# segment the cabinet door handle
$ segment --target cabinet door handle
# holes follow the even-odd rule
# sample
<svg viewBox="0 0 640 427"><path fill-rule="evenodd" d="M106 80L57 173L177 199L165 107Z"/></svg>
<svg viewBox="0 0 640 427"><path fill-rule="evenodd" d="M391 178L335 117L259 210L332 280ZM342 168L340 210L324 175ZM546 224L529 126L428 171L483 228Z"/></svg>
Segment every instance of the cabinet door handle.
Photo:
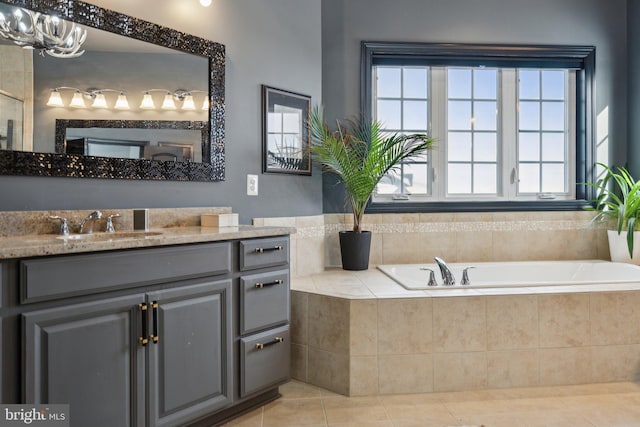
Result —
<svg viewBox="0 0 640 427"><path fill-rule="evenodd" d="M153 343L157 343L159 341L158 332L158 303L157 301L153 301L151 302L152 312L152 322L153 330L151 336L150 334L150 339L151 339Z"/></svg>
<svg viewBox="0 0 640 427"><path fill-rule="evenodd" d="M267 347L280 343L284 342L284 338L280 337L275 337L274 340L271 341L263 344L261 343L257 343L255 346L256 349L261 350Z"/></svg>
<svg viewBox="0 0 640 427"><path fill-rule="evenodd" d="M261 289L267 287L273 286L280 285L284 283L284 281L280 279L279 279L272 282L265 283L259 282L255 283L255 288L257 288Z"/></svg>
<svg viewBox="0 0 640 427"><path fill-rule="evenodd" d="M138 339L139 344L145 347L148 342L147 335L147 321L148 323L147 313L148 307L146 303L137 304L140 311L141 315L142 334Z"/></svg>
<svg viewBox="0 0 640 427"><path fill-rule="evenodd" d="M258 253L264 253L268 252L281 251L284 249L283 246L277 245L279 246L276 246L268 248L262 248L260 247L255 249L255 252Z"/></svg>

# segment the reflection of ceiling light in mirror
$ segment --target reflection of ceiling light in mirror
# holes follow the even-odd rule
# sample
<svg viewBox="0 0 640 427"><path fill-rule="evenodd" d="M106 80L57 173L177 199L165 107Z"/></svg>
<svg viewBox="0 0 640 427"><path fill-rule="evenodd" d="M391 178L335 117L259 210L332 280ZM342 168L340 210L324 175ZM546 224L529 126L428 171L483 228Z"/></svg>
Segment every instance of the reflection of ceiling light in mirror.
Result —
<svg viewBox="0 0 640 427"><path fill-rule="evenodd" d="M168 92L165 96L162 104L161 108L167 110L175 110L176 108L175 102L174 102L172 94Z"/></svg>
<svg viewBox="0 0 640 427"><path fill-rule="evenodd" d="M127 99L125 95L122 92L118 95L114 108L124 110L128 110L129 108L129 104Z"/></svg>
<svg viewBox="0 0 640 427"><path fill-rule="evenodd" d="M86 108L85 101L84 103L83 95L80 91L76 91L73 96L69 106L75 108Z"/></svg>
<svg viewBox="0 0 640 427"><path fill-rule="evenodd" d="M104 94L100 93L96 93L93 102L91 106L94 108L106 108L108 107L106 99Z"/></svg>
<svg viewBox="0 0 640 427"><path fill-rule="evenodd" d="M191 94L188 94L184 96L182 107L183 110L194 110L196 109L193 97Z"/></svg>
<svg viewBox="0 0 640 427"><path fill-rule="evenodd" d="M55 107L62 107L64 106L60 93L57 89L53 89L55 90L52 90L48 101L46 105L48 106Z"/></svg>
<svg viewBox="0 0 640 427"><path fill-rule="evenodd" d="M10 40L22 47L39 50L41 55L47 54L54 57L63 58L72 58L80 56L85 52L79 49L86 39L86 30L79 27L74 23L70 23L70 29L67 21L48 15L21 8L15 8L13 14L7 17L0 12L0 37Z"/></svg>
<svg viewBox="0 0 640 427"><path fill-rule="evenodd" d="M149 92L146 92L143 97L140 107L142 109L155 109L155 106L152 97Z"/></svg>
<svg viewBox="0 0 640 427"><path fill-rule="evenodd" d="M208 96L206 96L203 102L202 109L203 110L209 110L209 100Z"/></svg>
<svg viewBox="0 0 640 427"><path fill-rule="evenodd" d="M207 7L211 5L212 1L213 0L200 0L200 3L203 7Z"/></svg>

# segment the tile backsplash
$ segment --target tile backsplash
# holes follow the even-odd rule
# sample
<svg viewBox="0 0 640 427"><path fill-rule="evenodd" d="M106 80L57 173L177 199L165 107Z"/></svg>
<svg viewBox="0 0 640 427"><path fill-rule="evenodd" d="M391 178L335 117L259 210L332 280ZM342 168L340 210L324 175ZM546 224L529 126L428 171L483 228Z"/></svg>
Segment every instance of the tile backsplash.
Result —
<svg viewBox="0 0 640 427"><path fill-rule="evenodd" d="M370 259L370 265L402 263L430 263L436 255L450 262L463 262L540 260L609 259L606 232L604 227L588 225L594 213L586 211L568 211L564 212L527 212L372 214L365 215L363 229L373 231ZM298 232L292 236L291 271L294 277L318 273L326 267L341 267L338 231L351 229L351 214L327 214L314 216L296 217L262 218L254 220L254 225L294 226Z"/></svg>

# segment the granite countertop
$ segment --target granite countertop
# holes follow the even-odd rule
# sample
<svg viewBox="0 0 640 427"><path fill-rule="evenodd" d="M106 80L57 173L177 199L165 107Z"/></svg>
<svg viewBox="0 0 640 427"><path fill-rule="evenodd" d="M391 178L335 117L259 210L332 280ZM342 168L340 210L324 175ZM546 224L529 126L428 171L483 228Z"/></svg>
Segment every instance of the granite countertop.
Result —
<svg viewBox="0 0 640 427"><path fill-rule="evenodd" d="M235 227L225 227L221 228L193 226L160 228L152 228L148 232L140 231L117 231L113 233L96 233L77 238L78 234L66 237L50 234L38 234L4 237L0 237L0 259L7 259L92 252L182 244L210 242L239 239L266 237L291 234L295 233L295 228L285 227L259 227L248 225L242 225Z"/></svg>

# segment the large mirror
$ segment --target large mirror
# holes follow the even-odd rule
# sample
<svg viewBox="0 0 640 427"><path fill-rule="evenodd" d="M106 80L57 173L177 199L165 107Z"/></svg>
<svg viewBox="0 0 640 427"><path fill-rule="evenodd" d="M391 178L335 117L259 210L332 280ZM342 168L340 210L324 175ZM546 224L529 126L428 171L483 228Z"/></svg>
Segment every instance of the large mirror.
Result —
<svg viewBox="0 0 640 427"><path fill-rule="evenodd" d="M81 46L82 54L71 58L61 58L22 48L13 41L0 38L0 71L11 70L13 76L22 75L24 82L0 80L0 91L16 94L17 99L24 98L24 123L20 147L14 143L11 150L0 143L0 174L110 178L215 181L224 180L224 46L219 44L79 1L69 0L0 0L0 13L8 14L17 7L72 21L86 28L86 38Z"/></svg>

